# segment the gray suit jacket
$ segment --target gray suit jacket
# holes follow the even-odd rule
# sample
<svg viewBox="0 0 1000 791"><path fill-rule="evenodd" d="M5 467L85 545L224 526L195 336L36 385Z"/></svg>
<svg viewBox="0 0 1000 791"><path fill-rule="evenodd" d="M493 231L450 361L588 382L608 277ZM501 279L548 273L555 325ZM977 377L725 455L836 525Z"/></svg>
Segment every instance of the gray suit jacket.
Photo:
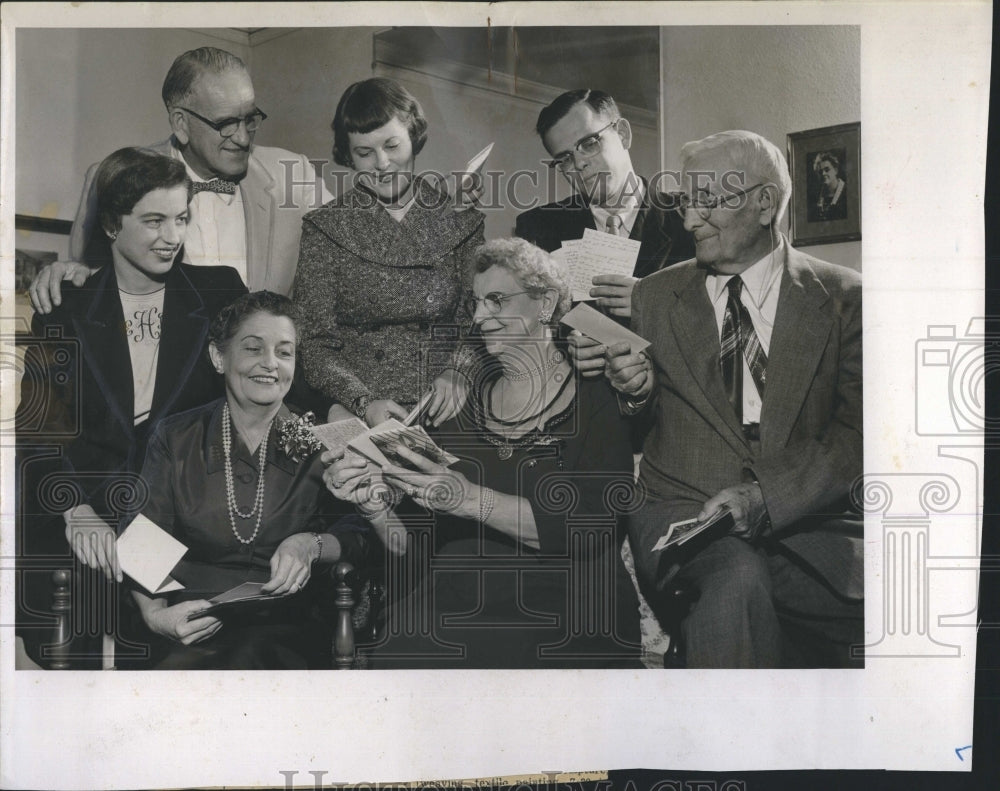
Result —
<svg viewBox="0 0 1000 791"><path fill-rule="evenodd" d="M251 291L267 289L287 296L291 293L298 255L302 219L305 214L330 200L330 195L309 161L302 155L278 148L254 146L251 153L247 173L240 183L245 215L248 286ZM87 239L96 219L96 197L93 186L98 163L88 169L80 205L77 212L70 241L70 258L82 262ZM172 138L149 148L169 156L178 156Z"/></svg>
<svg viewBox="0 0 1000 791"><path fill-rule="evenodd" d="M643 278L633 291L632 329L653 343L649 349L657 380L654 395L655 424L645 443L640 478L663 523L634 519L632 541L641 573L654 585L662 571L652 548L671 522L696 516L705 501L725 488L755 478L760 484L772 525L767 536L797 554L844 596L861 598L862 582L860 522L836 518L847 510L851 486L862 473L862 322L860 277L856 272L815 259L788 246L768 358L766 390L762 408L759 443L748 443L725 393L719 364L720 344L716 322L705 286L706 272L692 260Z"/></svg>

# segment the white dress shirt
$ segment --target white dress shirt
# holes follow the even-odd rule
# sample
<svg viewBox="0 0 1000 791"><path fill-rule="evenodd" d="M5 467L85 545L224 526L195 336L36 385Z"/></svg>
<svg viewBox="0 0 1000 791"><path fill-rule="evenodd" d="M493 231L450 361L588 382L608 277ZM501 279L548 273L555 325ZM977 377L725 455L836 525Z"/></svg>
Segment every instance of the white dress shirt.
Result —
<svg viewBox="0 0 1000 791"><path fill-rule="evenodd" d="M785 241L783 236L777 247L747 269L740 275L744 284L741 293L741 302L747 309L764 353L768 355L779 296L781 275L785 258ZM745 356L741 355L743 368L743 423L760 423L762 401ZM721 344L722 328L728 296L727 285L732 276L710 274L706 278L706 287L713 306Z"/></svg>
<svg viewBox="0 0 1000 791"><path fill-rule="evenodd" d="M186 260L193 265L225 265L236 269L244 283L248 284L246 223L241 189L230 195L217 193L205 190L194 195L190 205L190 217L185 244ZM181 152L172 147L172 154L184 163L192 182L202 182L207 181L196 174L184 159Z"/></svg>
<svg viewBox="0 0 1000 791"><path fill-rule="evenodd" d="M613 210L594 204L590 204L590 209L595 221L597 230L607 233L607 224L609 216L616 215L621 219L621 230L618 235L629 237L640 209L645 193L645 188L642 182L632 171L626 179L621 198L620 205L614 205ZM633 189L632 185L636 185Z"/></svg>

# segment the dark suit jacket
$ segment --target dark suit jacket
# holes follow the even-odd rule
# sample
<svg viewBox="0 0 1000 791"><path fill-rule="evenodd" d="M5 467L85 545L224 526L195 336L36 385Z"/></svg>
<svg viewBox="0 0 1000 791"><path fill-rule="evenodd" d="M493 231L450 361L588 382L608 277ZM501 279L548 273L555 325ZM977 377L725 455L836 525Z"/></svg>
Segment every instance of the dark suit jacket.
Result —
<svg viewBox="0 0 1000 791"><path fill-rule="evenodd" d="M175 263L166 280L161 335L153 399L149 419L134 427L134 389L125 323L113 265L103 266L79 289L65 284L62 304L49 314L34 316L31 337L20 341L25 350L25 372L17 417L18 443L22 449L39 442L52 443L57 450L63 488L48 495L39 491L46 465L35 465L25 481L30 499L38 495L43 512L56 515L81 502L89 503L97 513L114 519L127 511L130 482L140 469L150 431L165 417L213 400L223 394L223 382L206 357L208 325L220 309L247 291L235 270L229 267L204 267Z"/></svg>
<svg viewBox="0 0 1000 791"><path fill-rule="evenodd" d="M670 198L659 194L652 200L648 189L629 238L642 241L633 276L641 278L666 267L694 256L693 238L683 227L683 221L676 211L667 208ZM563 242L582 238L586 228L598 230L589 207L577 192L569 198L532 209L521 214L516 219L515 234L549 252L559 248Z"/></svg>
<svg viewBox="0 0 1000 791"><path fill-rule="evenodd" d="M845 535L843 521L827 518L845 512L851 486L862 473L862 318L860 277L856 272L812 258L788 246L769 354L766 389L762 407L759 448L748 443L725 393L719 364L720 344L716 322L705 286L706 272L692 260L651 276L638 283L633 293L632 320L634 330L653 343L649 349L656 376L654 427L645 443L639 478L663 519L656 521L633 519L630 531L638 566L648 582L659 582L658 554L651 549L671 522L696 516L705 501L723 489L754 478L759 481L772 525L769 536L800 556L844 596L862 597L861 534Z"/></svg>

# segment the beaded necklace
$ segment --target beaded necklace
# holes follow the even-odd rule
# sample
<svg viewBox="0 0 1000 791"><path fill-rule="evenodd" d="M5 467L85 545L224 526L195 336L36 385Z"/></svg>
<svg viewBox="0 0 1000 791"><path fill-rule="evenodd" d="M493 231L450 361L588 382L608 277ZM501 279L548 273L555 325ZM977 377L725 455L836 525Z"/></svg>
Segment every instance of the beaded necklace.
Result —
<svg viewBox="0 0 1000 791"><path fill-rule="evenodd" d="M272 419L261 443L258 454L258 481L253 508L246 514L240 511L236 503L231 456L231 417L228 402L223 405L222 427L224 456L224 465L227 495L227 509L233 534L242 545L248 545L253 543L259 531L262 521L265 486L265 464L268 439L273 423ZM244 519L250 519L256 512L257 516L254 530L249 539L243 539L236 527L235 514Z"/></svg>

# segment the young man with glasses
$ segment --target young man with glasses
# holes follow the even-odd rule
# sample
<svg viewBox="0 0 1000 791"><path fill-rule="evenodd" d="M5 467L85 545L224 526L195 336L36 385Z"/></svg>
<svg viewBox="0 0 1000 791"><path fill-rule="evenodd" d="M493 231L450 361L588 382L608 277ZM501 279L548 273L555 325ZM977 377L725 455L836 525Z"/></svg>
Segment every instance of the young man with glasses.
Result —
<svg viewBox="0 0 1000 791"><path fill-rule="evenodd" d="M862 472L862 311L860 275L852 270L821 261L795 250L777 229L790 201L791 179L779 148L752 132L730 131L686 144L682 150L684 194L679 207L695 241L697 259L652 275L636 285L631 328L652 343L645 352L634 355L625 343L607 350L607 374L626 413L649 412L655 423L643 446L640 483L647 500L629 519L629 534L640 580L651 602L669 612L670 602L659 593L689 586L697 599L681 627L689 667L858 666L852 650L863 642L862 521L849 497ZM691 519L704 520L729 512L717 526L679 547L655 548L673 524Z"/></svg>
<svg viewBox="0 0 1000 791"><path fill-rule="evenodd" d="M321 179L304 156L282 149L254 145L254 136L267 116L256 106L253 84L242 60L226 51L206 46L178 56L165 77L162 94L173 136L151 149L183 161L194 188L184 261L196 265L227 265L235 268L251 290L269 290L286 295L291 292L298 255L302 215L331 199ZM37 275L30 292L35 311L46 313L61 302L61 280L68 279L81 286L90 272L80 261L95 223L93 187L96 165L88 171L70 240L70 261L51 264Z"/></svg>
<svg viewBox="0 0 1000 791"><path fill-rule="evenodd" d="M633 276L606 275L595 278L592 295L597 297L597 304L611 315L627 319L630 313L631 292L636 280L676 262L693 257L693 244L680 219L666 207L666 200L650 200L646 183L635 174L629 153L632 137L631 127L609 94L597 90L577 89L561 95L539 113L536 129L550 157L549 166L559 170L575 189L572 197L532 209L517 216L515 234L551 252L567 241L580 239L588 228L640 240L641 246Z"/></svg>

